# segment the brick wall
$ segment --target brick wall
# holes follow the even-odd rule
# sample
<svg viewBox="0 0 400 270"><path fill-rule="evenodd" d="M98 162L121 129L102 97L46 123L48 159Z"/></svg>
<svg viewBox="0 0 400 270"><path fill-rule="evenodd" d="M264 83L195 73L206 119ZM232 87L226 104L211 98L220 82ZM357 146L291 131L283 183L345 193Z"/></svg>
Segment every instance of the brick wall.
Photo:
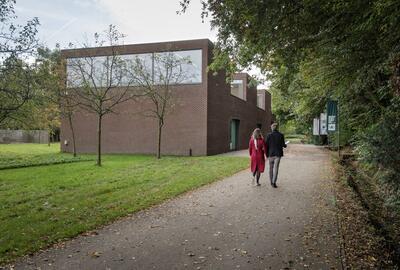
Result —
<svg viewBox="0 0 400 270"><path fill-rule="evenodd" d="M230 120L235 119L240 120L239 135L239 148L244 149L248 147L248 141L252 132L259 122L262 126L264 135L269 129L271 118L271 112L270 95L266 94L266 102L265 111L257 107L257 92L255 87L248 87L248 74L238 74L236 78L244 80L244 86L247 90L247 101L242 100L230 94L230 85L226 83L224 71L216 75L206 73L207 67L212 58L212 45L210 40L197 40L118 46L117 51L122 54L141 53L177 50L202 49L202 84L180 85L173 88L177 105L171 113L167 116L162 136L162 154L181 155L188 155L191 148L193 155L210 155L229 151L230 135ZM107 153L134 153L155 154L157 145L157 124L156 119L146 118L141 113L152 105L144 101L139 102L129 101L116 108L117 114L108 114L103 118L102 139L102 152ZM97 123L96 114L81 111L73 116L77 150L80 153L95 153L97 142L96 137ZM76 57L109 55L110 47L67 50L62 52L64 57ZM62 118L61 127L61 135L62 151L72 152L71 132L67 120Z"/></svg>
<svg viewBox="0 0 400 270"><path fill-rule="evenodd" d="M240 121L239 128L239 149L244 149L248 148L248 143L251 135L257 124L261 124L263 134L267 134L270 130L271 115L270 110L270 97L266 96L266 111L257 107L257 89L248 85L249 79L248 75L244 73L236 74L234 79L240 79L244 81L244 87L247 89L246 94L246 101L231 95L230 90L230 85L225 83L225 76L224 72L220 72L216 77L209 73L208 98L208 125L207 132L208 141L207 148L207 154L210 155L230 151L229 145L230 139L230 123L232 119L236 119Z"/></svg>
<svg viewBox="0 0 400 270"><path fill-rule="evenodd" d="M208 46L210 45L208 40L190 40L192 41L170 42L141 45L128 45L117 48L122 53L140 53L158 51L196 49L202 49L203 57L202 66L202 84L180 85L173 88L176 105L171 113L166 118L162 136L162 145L161 150L162 154L179 155L188 155L191 148L193 155L206 155L207 151L206 133L207 127L206 115L207 109L207 79L206 68L208 64ZM103 118L102 139L102 152L107 153L136 153L155 154L157 147L157 134L158 130L156 119L144 117L142 112L150 108L152 104L144 101L138 102L130 101L120 105L116 109L117 114L108 114ZM97 124L96 115L82 111L74 115L73 119L76 141L77 151L81 153L95 153L97 144L96 137ZM101 48L70 50L63 51L64 57L82 57L88 55L107 55L109 48ZM67 120L63 119L61 125L61 133L62 151L72 152L71 132ZM63 144L66 139L68 144Z"/></svg>

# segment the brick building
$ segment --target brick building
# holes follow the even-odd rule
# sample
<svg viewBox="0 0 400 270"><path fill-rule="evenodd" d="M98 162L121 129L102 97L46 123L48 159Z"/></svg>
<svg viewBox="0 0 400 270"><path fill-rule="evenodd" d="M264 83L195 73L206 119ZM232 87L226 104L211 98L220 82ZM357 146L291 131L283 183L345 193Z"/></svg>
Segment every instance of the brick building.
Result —
<svg viewBox="0 0 400 270"><path fill-rule="evenodd" d="M254 128L261 127L264 134L268 131L271 120L271 98L268 92L259 90L254 86L249 86L249 76L244 73L236 74L231 84L226 83L224 71L216 75L206 71L212 59L212 49L213 45L208 39L142 44L117 46L118 53L127 57L131 55L140 55L149 59L156 53L171 52L190 58L191 62L191 68L195 74L190 80L173 87L174 94L179 98L179 104L166 118L165 125L163 129L161 154L182 155L210 155L247 148L249 138ZM109 114L104 117L102 127L102 152L107 153L135 153L152 154L156 152L157 146L157 123L155 119L145 117L138 113L146 103L138 104L134 101L129 101L118 105L117 114ZM73 119L76 141L77 151L81 153L94 153L96 149L96 137L97 121L95 115L82 111L75 114ZM100 47L68 50L62 50L63 58L70 59L107 56L110 52L110 47ZM67 122L64 118L61 123L61 132L62 152L72 152L71 133Z"/></svg>

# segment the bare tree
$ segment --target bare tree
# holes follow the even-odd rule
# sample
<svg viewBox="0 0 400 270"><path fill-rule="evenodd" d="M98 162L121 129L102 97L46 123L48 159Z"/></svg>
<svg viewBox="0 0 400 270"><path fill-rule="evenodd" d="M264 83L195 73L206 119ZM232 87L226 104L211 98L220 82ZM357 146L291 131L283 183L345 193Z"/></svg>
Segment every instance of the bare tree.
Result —
<svg viewBox="0 0 400 270"><path fill-rule="evenodd" d="M64 59L61 59L59 64L57 66L56 75L58 79L58 84L55 89L55 100L60 107L60 114L62 118L67 119L68 123L71 133L72 138L73 156L75 157L77 156L76 141L75 131L73 123L73 118L75 113L79 108L80 103L76 96L73 90L74 89L68 89L65 83L67 80L67 76L65 68L66 63Z"/></svg>
<svg viewBox="0 0 400 270"><path fill-rule="evenodd" d="M136 85L143 91L142 93L144 97L151 101L151 108L147 110L143 113L145 116L157 119L158 126L157 157L159 160L161 157L161 145L162 131L167 116L177 104L177 100L172 87L188 81L195 75L186 69L185 66L190 66L191 62L190 58L186 57L179 57L176 53L168 51L170 52L158 53L154 53L152 57L152 64L151 66L145 63L143 59L137 57L132 61L130 71L132 71L131 75Z"/></svg>
<svg viewBox="0 0 400 270"><path fill-rule="evenodd" d="M73 122L73 117L76 111L79 106L79 104L69 93L67 89L63 89L61 88L58 93L58 97L60 106L61 117L67 118L69 127L70 128L72 137L73 155L75 157L77 156L76 145L76 140L74 127Z"/></svg>
<svg viewBox="0 0 400 270"><path fill-rule="evenodd" d="M67 59L67 83L68 97L65 101L69 102L71 98L75 103L79 104L79 107L89 112L97 114L97 165L101 167L101 146L102 124L103 117L108 114L113 113L116 106L135 97L134 89L131 88L133 81L128 75L127 61L119 54L116 46L123 36L112 24L109 29L104 32L104 36L95 33L95 45L100 46L109 45L109 54L106 56L88 56L77 58L71 58ZM85 47L90 47L86 44Z"/></svg>
<svg viewBox="0 0 400 270"><path fill-rule="evenodd" d="M43 97L42 99L44 104L46 116L52 123L55 119L67 119L72 136L73 156L76 157L76 147L75 132L73 124L73 116L79 105L79 104L71 95L67 88L65 83L67 80L65 65L66 67L66 61L62 58L58 45L54 51L47 48L38 48L38 57L36 60L40 63L36 69L40 79L41 93ZM56 116L51 112L57 112ZM55 107L56 109L50 110Z"/></svg>

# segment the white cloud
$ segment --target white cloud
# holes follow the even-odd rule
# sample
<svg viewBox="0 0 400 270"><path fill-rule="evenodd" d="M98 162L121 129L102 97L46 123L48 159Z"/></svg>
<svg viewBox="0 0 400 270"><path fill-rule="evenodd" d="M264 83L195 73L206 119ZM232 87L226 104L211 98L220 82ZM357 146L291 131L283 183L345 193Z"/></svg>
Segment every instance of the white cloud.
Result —
<svg viewBox="0 0 400 270"><path fill-rule="evenodd" d="M43 41L43 42L54 41L55 38L58 37L63 34L64 30L65 31L77 21L77 18L72 18L65 23L63 25L48 36L45 37Z"/></svg>
<svg viewBox="0 0 400 270"><path fill-rule="evenodd" d="M86 0L89 1L97 1L100 9L105 13L109 14L113 24L117 25L118 29L127 36L124 41L125 44L155 42L207 38L216 42L216 30L211 30L210 21L206 18L204 24L201 19L201 6L200 1L193 0L185 14L179 15L176 12L180 9L179 0L152 0L140 1L118 0ZM244 71L264 82L258 87L264 89L269 88L269 82L265 81L265 77L256 67L252 67Z"/></svg>
<svg viewBox="0 0 400 270"><path fill-rule="evenodd" d="M147 0L143 1L133 0L43 0L39 1L25 0L18 0L16 7L20 22L24 24L27 19L38 16L41 24L39 31L40 39L50 47L59 42L63 48L70 42L81 44L85 36L92 37L93 33L105 30L110 23L116 25L121 32L128 36L124 39L125 44L206 38L216 40L215 31L211 31L209 22L202 23L200 15L201 11L200 1L193 0L186 13L178 16L175 12L180 9L179 0Z"/></svg>
<svg viewBox="0 0 400 270"><path fill-rule="evenodd" d="M211 31L209 22L202 23L200 16L201 9L199 1L194 1L186 13L182 15L177 15L176 11L180 9L179 0L154 0L140 1L118 0L97 0L104 12L108 12L114 21L113 23L117 25L121 32L127 35L126 42L131 43L152 42L172 40L192 39L201 38L208 38L215 40L215 32Z"/></svg>
<svg viewBox="0 0 400 270"><path fill-rule="evenodd" d="M16 6L15 9L16 12L18 17L22 20L28 20L33 18L34 17L39 17L39 19L43 19L43 18L47 19L56 20L67 20L71 17L70 16L59 12L49 12L45 10L42 10L38 7L32 7Z"/></svg>
<svg viewBox="0 0 400 270"><path fill-rule="evenodd" d="M73 0L73 5L83 8L87 8L92 6L95 5L99 4L99 1L97 0Z"/></svg>

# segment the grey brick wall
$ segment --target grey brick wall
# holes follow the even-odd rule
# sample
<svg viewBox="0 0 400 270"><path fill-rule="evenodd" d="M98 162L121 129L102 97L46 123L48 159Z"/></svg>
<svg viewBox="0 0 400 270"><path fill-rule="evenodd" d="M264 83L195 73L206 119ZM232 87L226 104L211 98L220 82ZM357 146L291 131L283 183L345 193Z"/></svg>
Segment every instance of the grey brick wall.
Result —
<svg viewBox="0 0 400 270"><path fill-rule="evenodd" d="M49 141L49 135L47 131L45 130L0 130L0 143L40 143L47 144Z"/></svg>

